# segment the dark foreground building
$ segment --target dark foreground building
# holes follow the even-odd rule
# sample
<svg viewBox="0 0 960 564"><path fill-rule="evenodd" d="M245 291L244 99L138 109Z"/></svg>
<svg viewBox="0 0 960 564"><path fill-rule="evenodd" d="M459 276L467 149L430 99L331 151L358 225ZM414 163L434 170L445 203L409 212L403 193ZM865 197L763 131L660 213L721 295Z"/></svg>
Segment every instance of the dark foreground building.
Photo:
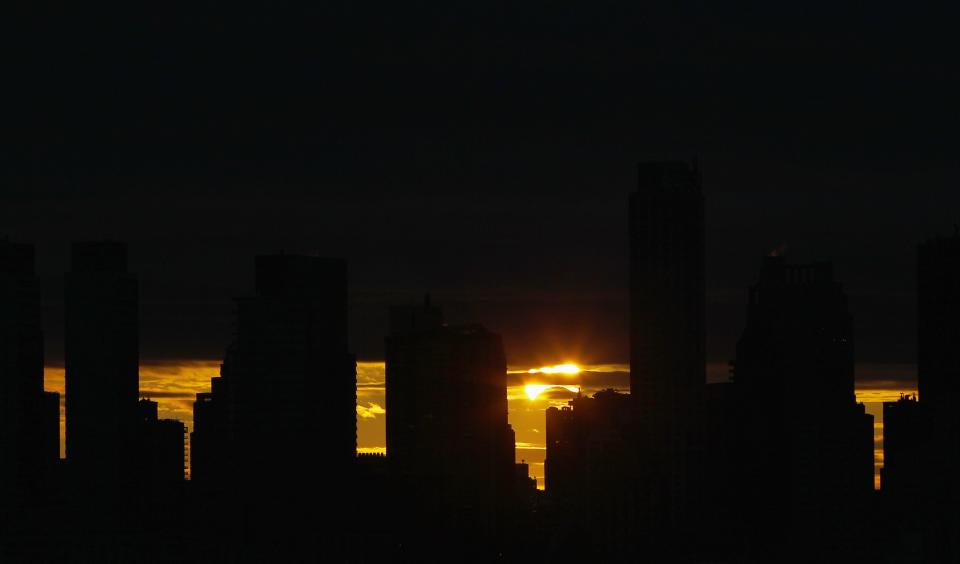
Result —
<svg viewBox="0 0 960 564"><path fill-rule="evenodd" d="M560 556L562 550L578 550L591 557L607 560L637 559L644 554L636 536L637 506L635 483L639 464L634 436L632 432L633 406L630 395L604 389L590 397L578 397L562 408L551 407L546 410L546 433L545 486L551 512L562 525L549 536L551 549ZM567 538L577 538L576 547L562 548Z"/></svg>
<svg viewBox="0 0 960 564"><path fill-rule="evenodd" d="M873 489L873 419L856 400L854 389L853 322L841 284L834 280L831 264L788 265L782 257L765 257L758 283L750 288L746 327L738 343L734 374L740 420L736 432L739 449L738 490L742 496L746 545L753 561L779 561L788 553L793 558L828 558L832 561L850 561L860 555L868 532L865 519Z"/></svg>
<svg viewBox="0 0 960 564"><path fill-rule="evenodd" d="M508 422L506 360L500 336L478 325L444 326L441 311L427 302L423 306L395 308L391 311L391 332L386 342L387 457L394 476L404 494L399 500L408 523L396 523L407 535L407 542L417 554L439 546L437 534L451 547L460 542L494 554L507 534L513 518L514 495L517 484L514 456L514 433Z"/></svg>
<svg viewBox="0 0 960 564"><path fill-rule="evenodd" d="M66 454L71 474L84 488L133 488L138 422L139 352L138 287L137 278L127 270L127 249L123 243L111 241L73 243L70 272L66 276L65 360L66 374Z"/></svg>
<svg viewBox="0 0 960 564"><path fill-rule="evenodd" d="M210 497L214 515L226 517L221 534L236 535L237 546L291 557L310 553L304 543L322 543L328 555L342 554L342 528L350 524L349 507L356 453L356 362L347 345L347 274L345 261L308 256L280 254L256 257L255 295L237 299L236 337L225 355L220 377L213 379L211 392L196 396L193 452L195 489Z"/></svg>
<svg viewBox="0 0 960 564"><path fill-rule="evenodd" d="M637 533L647 536L644 543L661 553L675 553L678 545L673 539L690 539L696 521L702 450L700 427L705 379L704 286L704 215L700 173L696 165L679 162L641 163L638 170L638 189L630 198L630 378L639 454L644 463L635 483L638 488L640 525Z"/></svg>
<svg viewBox="0 0 960 564"><path fill-rule="evenodd" d="M0 240L0 527L4 526L7 517L15 517L24 504L29 504L41 491L59 459L59 394L44 392L44 365L40 291L34 271L34 252L32 246Z"/></svg>
<svg viewBox="0 0 960 564"><path fill-rule="evenodd" d="M920 494L923 532L923 554L926 562L960 562L960 485L957 480L960 475L960 411L956 404L960 388L960 272L960 232L948 237L937 236L921 244L918 249L918 379L919 407L925 420L921 434L915 440L923 443L923 483Z"/></svg>

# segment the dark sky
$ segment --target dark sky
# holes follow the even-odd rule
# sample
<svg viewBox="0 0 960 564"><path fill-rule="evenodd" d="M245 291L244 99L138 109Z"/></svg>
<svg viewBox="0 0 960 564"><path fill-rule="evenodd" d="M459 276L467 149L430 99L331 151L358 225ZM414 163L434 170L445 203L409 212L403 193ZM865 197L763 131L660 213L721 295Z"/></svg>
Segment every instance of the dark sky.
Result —
<svg viewBox="0 0 960 564"><path fill-rule="evenodd" d="M266 1L243 10L223 2L102 10L64 6L14 20L15 57L7 72L7 149L0 157L0 233L36 244L45 293L49 362L62 358L62 279L71 240L110 237L129 242L132 266L141 276L144 359L218 358L230 336L231 298L251 290L253 255L282 249L346 257L351 265L353 348L364 359L381 355L387 304L410 302L429 290L454 321L479 321L504 335L512 362L627 361L626 204L638 160L700 157L707 206L708 354L714 362L733 357L747 293L763 255L784 243L793 261L834 260L856 316L858 357L864 365L914 362L914 248L926 236L951 231L957 219L958 79L954 26L958 15L897 4L815 5L648 2L521 2L525 5L451 1L437 9L425 3L322 2L322 7L283 10Z"/></svg>

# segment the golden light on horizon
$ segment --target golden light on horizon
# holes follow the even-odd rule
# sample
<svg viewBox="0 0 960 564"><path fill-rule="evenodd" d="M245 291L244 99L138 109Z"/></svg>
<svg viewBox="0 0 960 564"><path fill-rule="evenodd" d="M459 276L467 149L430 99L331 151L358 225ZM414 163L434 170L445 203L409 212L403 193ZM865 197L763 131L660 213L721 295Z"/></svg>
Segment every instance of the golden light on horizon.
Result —
<svg viewBox="0 0 960 564"><path fill-rule="evenodd" d="M574 375L580 373L581 369L575 364L568 363L552 366L547 366L539 368L533 368L526 371L531 374L541 373L546 374L559 374Z"/></svg>
<svg viewBox="0 0 960 564"><path fill-rule="evenodd" d="M572 392L579 392L579 387L575 386L552 384L528 384L524 386L524 388L529 400L535 400L544 391L551 388L563 388Z"/></svg>

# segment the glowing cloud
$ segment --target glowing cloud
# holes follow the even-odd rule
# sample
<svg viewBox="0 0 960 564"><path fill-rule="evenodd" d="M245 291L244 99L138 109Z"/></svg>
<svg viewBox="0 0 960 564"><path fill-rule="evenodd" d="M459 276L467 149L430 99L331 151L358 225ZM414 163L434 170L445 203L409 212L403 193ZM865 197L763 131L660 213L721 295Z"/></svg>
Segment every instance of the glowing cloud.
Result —
<svg viewBox="0 0 960 564"><path fill-rule="evenodd" d="M372 419L377 417L377 415L382 415L387 412L379 405L371 402L369 407L363 406L358 403L356 406L356 412L361 418L368 419Z"/></svg>
<svg viewBox="0 0 960 564"><path fill-rule="evenodd" d="M581 370L576 364L565 364L529 369L527 372L531 374L541 373L546 374L561 374L574 375L580 373Z"/></svg>

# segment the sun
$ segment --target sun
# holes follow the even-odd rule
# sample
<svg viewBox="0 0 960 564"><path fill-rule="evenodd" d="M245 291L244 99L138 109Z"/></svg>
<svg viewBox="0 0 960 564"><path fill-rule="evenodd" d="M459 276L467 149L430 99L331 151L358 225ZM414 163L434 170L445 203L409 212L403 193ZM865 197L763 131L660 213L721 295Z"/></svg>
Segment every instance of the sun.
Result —
<svg viewBox="0 0 960 564"><path fill-rule="evenodd" d="M579 388L575 386L550 384L545 385L543 384L526 384L524 389L529 399L534 400L544 391L551 388L563 388L571 392L578 392Z"/></svg>

